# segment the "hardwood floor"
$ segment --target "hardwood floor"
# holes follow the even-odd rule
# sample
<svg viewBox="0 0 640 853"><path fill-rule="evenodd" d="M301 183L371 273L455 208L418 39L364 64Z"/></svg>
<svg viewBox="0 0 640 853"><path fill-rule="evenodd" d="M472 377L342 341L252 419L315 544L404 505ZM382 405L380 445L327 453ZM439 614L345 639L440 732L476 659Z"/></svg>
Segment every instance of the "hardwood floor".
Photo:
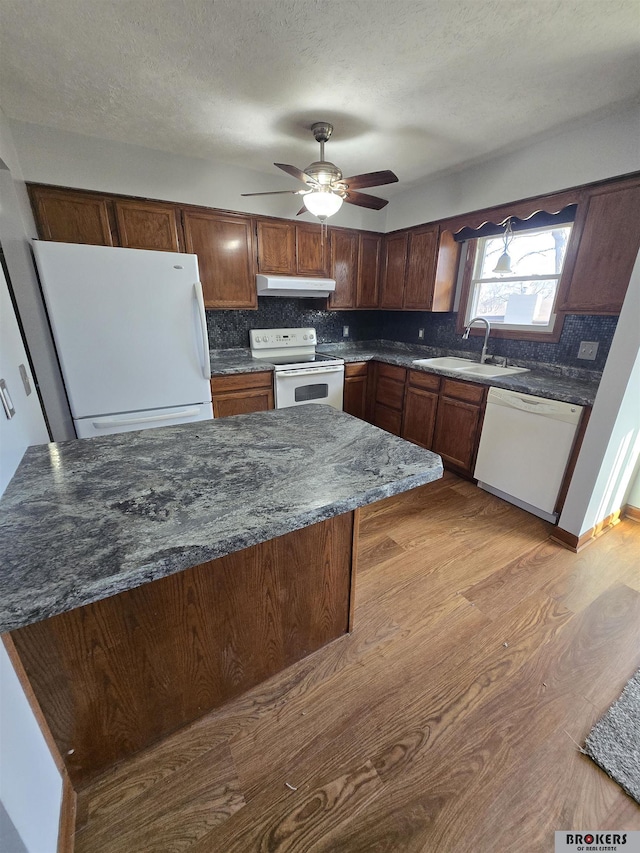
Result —
<svg viewBox="0 0 640 853"><path fill-rule="evenodd" d="M362 510L354 630L255 689L106 774L79 793L75 853L432 853L491 853L495 851L553 851L556 829L640 829L640 808L578 749L592 724L610 706L640 663L640 525L628 519L578 555L548 540L551 526L447 473L443 480Z"/></svg>

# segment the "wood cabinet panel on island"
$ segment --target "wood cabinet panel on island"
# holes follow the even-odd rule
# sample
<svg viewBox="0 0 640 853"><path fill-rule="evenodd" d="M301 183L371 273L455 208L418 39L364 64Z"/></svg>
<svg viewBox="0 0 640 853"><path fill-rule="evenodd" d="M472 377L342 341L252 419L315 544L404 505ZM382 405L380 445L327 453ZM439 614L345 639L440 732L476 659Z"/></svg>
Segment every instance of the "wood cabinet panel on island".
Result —
<svg viewBox="0 0 640 853"><path fill-rule="evenodd" d="M204 297L205 307L212 309L226 309L257 308L253 241L253 224L250 217L229 215L225 216L197 210L184 210L183 216L186 250L197 254Z"/></svg>
<svg viewBox="0 0 640 853"><path fill-rule="evenodd" d="M270 410L274 408L273 376L270 370L250 373L226 375L212 377L211 382L214 417L218 418L253 412Z"/></svg>

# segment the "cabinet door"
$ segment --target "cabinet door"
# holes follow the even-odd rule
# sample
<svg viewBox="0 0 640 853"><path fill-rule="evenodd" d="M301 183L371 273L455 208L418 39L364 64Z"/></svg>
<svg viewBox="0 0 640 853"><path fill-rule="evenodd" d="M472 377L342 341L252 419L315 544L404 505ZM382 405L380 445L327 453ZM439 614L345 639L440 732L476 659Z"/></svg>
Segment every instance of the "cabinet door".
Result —
<svg viewBox="0 0 640 853"><path fill-rule="evenodd" d="M406 275L403 304L406 309L415 309L430 310L433 302L433 292L438 242L438 226L433 226L427 229L422 229L410 232L408 240Z"/></svg>
<svg viewBox="0 0 640 853"><path fill-rule="evenodd" d="M361 308L377 308L379 301L380 260L382 243L382 236L374 234L361 234L359 240L359 250L357 284L356 307Z"/></svg>
<svg viewBox="0 0 640 853"><path fill-rule="evenodd" d="M640 244L640 185L609 191L594 192L589 199L586 218L579 244L574 268L566 299L561 302L559 310L571 313L618 314L621 309Z"/></svg>
<svg viewBox="0 0 640 853"><path fill-rule="evenodd" d="M318 225L301 223L295 223L295 244L296 274L302 276L309 276L326 277L329 265L328 261L329 255L329 230Z"/></svg>
<svg viewBox="0 0 640 853"><path fill-rule="evenodd" d="M438 394L409 386L406 392L402 433L402 437L427 449L432 449L434 431L438 401Z"/></svg>
<svg viewBox="0 0 640 853"><path fill-rule="evenodd" d="M336 280L336 288L329 300L329 307L333 309L350 308L355 307L358 260L359 238L357 232L345 231L332 229L330 241L330 253L331 257L330 276Z"/></svg>
<svg viewBox="0 0 640 853"><path fill-rule="evenodd" d="M257 389L228 392L212 398L213 404L214 418L218 418L260 411L266 411L274 408L273 390L269 389Z"/></svg>
<svg viewBox="0 0 640 853"><path fill-rule="evenodd" d="M204 296L205 307L223 309L256 308L257 302L253 245L253 231L251 219L244 217L234 217L188 211L183 214L186 250L197 254Z"/></svg>
<svg viewBox="0 0 640 853"><path fill-rule="evenodd" d="M367 376L357 376L344 379L344 397L343 408L345 412L366 421L367 410Z"/></svg>
<svg viewBox="0 0 640 853"><path fill-rule="evenodd" d="M154 250L163 250L176 252L181 251L179 236L178 215L178 209L173 206L126 200L116 200L115 205L120 245L124 247Z"/></svg>
<svg viewBox="0 0 640 853"><path fill-rule="evenodd" d="M441 455L444 461L467 473L472 475L479 436L479 429L481 410L479 406L447 397L441 396L438 403L432 450Z"/></svg>
<svg viewBox="0 0 640 853"><path fill-rule="evenodd" d="M294 275L296 271L296 262L295 258L296 246L295 224L291 222L269 221L259 220L257 226L258 260L258 269L261 273L281 275Z"/></svg>
<svg viewBox="0 0 640 853"><path fill-rule="evenodd" d="M55 241L110 246L114 244L111 231L107 198L64 190L57 190L30 186L29 190L39 235L41 239Z"/></svg>
<svg viewBox="0 0 640 853"><path fill-rule="evenodd" d="M403 308L404 283L406 266L408 242L408 234L406 232L385 238L382 295L380 304L382 308Z"/></svg>

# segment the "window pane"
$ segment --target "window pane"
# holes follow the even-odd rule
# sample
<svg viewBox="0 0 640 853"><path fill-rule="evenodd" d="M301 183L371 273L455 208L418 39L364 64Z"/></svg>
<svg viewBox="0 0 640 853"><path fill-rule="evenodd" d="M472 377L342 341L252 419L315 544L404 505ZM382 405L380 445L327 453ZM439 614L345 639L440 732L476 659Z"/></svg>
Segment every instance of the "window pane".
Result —
<svg viewBox="0 0 640 853"><path fill-rule="evenodd" d="M518 325L546 325L551 317L557 286L557 279L550 280L494 282L479 283L476 285L474 315L486 317L491 323L504 323Z"/></svg>
<svg viewBox="0 0 640 853"><path fill-rule="evenodd" d="M567 225L562 227L515 233L508 247L508 252L511 259L511 267L514 274L523 276L536 275L553 275L561 272L571 227ZM504 251L504 239L500 237L484 238L484 253L480 253L480 268L478 278L491 278L497 262Z"/></svg>

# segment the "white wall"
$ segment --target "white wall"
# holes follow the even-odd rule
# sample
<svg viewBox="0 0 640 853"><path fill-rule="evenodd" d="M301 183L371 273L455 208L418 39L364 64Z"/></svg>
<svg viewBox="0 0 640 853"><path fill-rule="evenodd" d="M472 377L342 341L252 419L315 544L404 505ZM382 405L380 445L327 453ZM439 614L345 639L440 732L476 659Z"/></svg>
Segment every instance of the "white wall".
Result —
<svg viewBox="0 0 640 853"><path fill-rule="evenodd" d="M11 122L11 131L20 155L20 162L26 180L30 181L187 203L237 211L295 219L297 210L303 205L298 197L292 195L243 198L242 192L265 192L275 190L300 189L303 185L274 166L272 175L219 162L178 155L20 122ZM386 210L372 211L346 204L330 219L334 225L385 231ZM318 222L311 214L304 214L299 219ZM309 157L315 156L311 147Z"/></svg>
<svg viewBox="0 0 640 853"><path fill-rule="evenodd" d="M29 241L36 235L35 227L16 149L6 117L0 110L0 241L9 273L11 286L16 300L23 329L26 337L35 375L43 401L52 436L56 441L75 437L72 421L49 327L41 297Z"/></svg>
<svg viewBox="0 0 640 853"><path fill-rule="evenodd" d="M559 527L577 536L589 530L624 504L640 451L640 254L635 265L621 314L619 319L576 467L559 522Z"/></svg>
<svg viewBox="0 0 640 853"><path fill-rule="evenodd" d="M544 194L640 170L640 108L635 106L595 119L579 122L554 135L534 140L530 144L483 161L454 174L444 175L392 198L387 213L387 231L394 230L520 199Z"/></svg>
<svg viewBox="0 0 640 853"><path fill-rule="evenodd" d="M640 456L639 459L632 477L628 491L625 497L624 503L636 509L640 510Z"/></svg>

